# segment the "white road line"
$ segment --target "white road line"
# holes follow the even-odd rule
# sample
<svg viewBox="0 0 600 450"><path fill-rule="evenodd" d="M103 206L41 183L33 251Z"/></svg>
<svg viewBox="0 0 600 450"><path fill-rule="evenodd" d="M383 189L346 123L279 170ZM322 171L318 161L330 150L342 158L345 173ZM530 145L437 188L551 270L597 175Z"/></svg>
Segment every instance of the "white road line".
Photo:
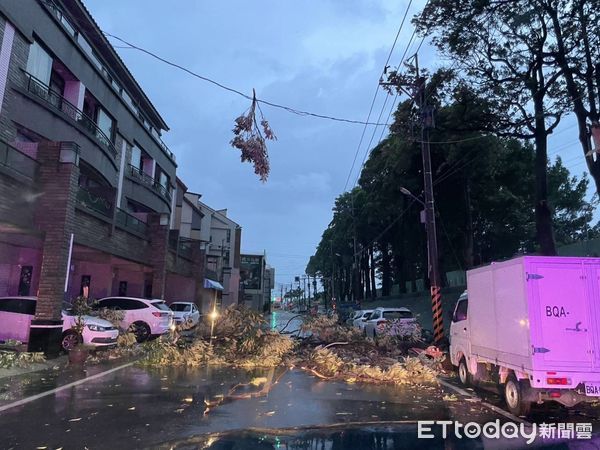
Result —
<svg viewBox="0 0 600 450"><path fill-rule="evenodd" d="M512 420L513 421L521 423L529 427L531 427L532 424L526 421L521 418L510 413L496 406L482 400L479 404L499 414ZM444 386L464 396L467 396L473 398L480 398L476 396L465 390L455 386L443 380L438 378L439 383Z"/></svg>
<svg viewBox="0 0 600 450"><path fill-rule="evenodd" d="M15 402L0 406L0 412L2 412L15 407L23 405L38 399L84 383L91 380L96 379L125 368L130 366L134 364L134 361L129 363L125 364L100 373L90 376L44 392L19 400Z"/></svg>

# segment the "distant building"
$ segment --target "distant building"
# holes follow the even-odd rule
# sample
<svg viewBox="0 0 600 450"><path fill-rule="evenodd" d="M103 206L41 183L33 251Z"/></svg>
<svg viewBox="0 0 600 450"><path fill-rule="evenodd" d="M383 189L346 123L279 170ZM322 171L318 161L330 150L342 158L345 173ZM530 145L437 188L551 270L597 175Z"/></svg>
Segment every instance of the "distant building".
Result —
<svg viewBox="0 0 600 450"><path fill-rule="evenodd" d="M240 268L240 295L245 305L249 308L262 312L268 310L271 299L271 293L275 286L274 280L275 276L275 269L267 265L265 254L242 254Z"/></svg>
<svg viewBox="0 0 600 450"><path fill-rule="evenodd" d="M222 285L223 289L218 297L218 304L223 308L239 303L241 234L243 228L227 216L227 209L216 210L200 201L198 197L195 202L202 214L202 218L200 238L206 244L206 269L205 274L206 278L217 282ZM208 297L213 293L207 293Z"/></svg>

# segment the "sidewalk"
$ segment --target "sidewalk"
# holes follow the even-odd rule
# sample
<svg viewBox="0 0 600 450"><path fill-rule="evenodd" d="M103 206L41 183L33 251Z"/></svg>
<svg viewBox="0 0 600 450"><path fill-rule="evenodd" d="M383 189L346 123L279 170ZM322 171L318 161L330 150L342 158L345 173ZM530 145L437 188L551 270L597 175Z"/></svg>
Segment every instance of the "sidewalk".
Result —
<svg viewBox="0 0 600 450"><path fill-rule="evenodd" d="M9 369L4 368L0 368L0 380L10 377L15 377L26 374L39 371L56 368L56 370L63 369L65 368L68 362L68 355L64 355L57 358L52 359L44 361L44 362L28 364L26 367L13 367Z"/></svg>
<svg viewBox="0 0 600 450"><path fill-rule="evenodd" d="M0 369L0 408L4 406L31 396L36 396L44 392L55 390L67 385L79 382L89 378L94 378L105 372L109 372L116 367L130 364L135 362L136 358L120 358L108 361L103 361L99 363L87 363L83 366L69 365L67 354L41 363L33 364L25 368Z"/></svg>

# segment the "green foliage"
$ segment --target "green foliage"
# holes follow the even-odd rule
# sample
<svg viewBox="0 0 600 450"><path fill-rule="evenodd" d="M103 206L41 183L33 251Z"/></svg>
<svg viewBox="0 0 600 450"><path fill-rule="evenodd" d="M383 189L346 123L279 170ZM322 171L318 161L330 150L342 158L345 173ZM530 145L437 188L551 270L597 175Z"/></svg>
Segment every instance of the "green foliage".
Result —
<svg viewBox="0 0 600 450"><path fill-rule="evenodd" d="M443 272L466 269L495 260L505 259L520 253L532 253L538 249L536 237L534 147L519 140L474 130L484 128L483 122L493 123L495 115L489 101L480 97L463 82L452 83L446 75L436 81L440 93L434 96L438 105L435 128L431 134L431 149L439 251ZM390 135L372 150L362 170L357 187L337 197L333 210L333 217L306 269L329 279L334 272L336 296L349 298L354 254L353 237L356 228L360 263L363 267L362 283L367 279L369 270L374 267L386 296L392 283L399 284L402 289L407 281L425 278L427 261L425 230L420 221L421 204L401 191L402 186L419 198L423 183L421 149L418 136L412 131L414 112L409 101L398 106ZM570 243L596 232L590 225L597 200L586 200L588 179L571 176L560 161L548 165L548 202L555 225L556 240L560 244Z"/></svg>

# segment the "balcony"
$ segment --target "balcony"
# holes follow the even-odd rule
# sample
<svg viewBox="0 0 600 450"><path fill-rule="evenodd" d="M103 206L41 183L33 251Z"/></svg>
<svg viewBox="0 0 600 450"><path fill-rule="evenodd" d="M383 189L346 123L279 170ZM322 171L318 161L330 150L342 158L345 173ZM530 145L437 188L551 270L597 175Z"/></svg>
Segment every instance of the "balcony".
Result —
<svg viewBox="0 0 600 450"><path fill-rule="evenodd" d="M178 230L170 230L169 235L169 248L179 256L189 260L193 260L193 246L195 245L199 246L199 241L194 239L187 238L179 236Z"/></svg>
<svg viewBox="0 0 600 450"><path fill-rule="evenodd" d="M39 165L38 161L23 153L14 147L5 142L0 140L0 166L8 168L9 170L17 173L34 182L38 169Z"/></svg>
<svg viewBox="0 0 600 450"><path fill-rule="evenodd" d="M118 207L116 214L116 224L125 230L134 232L134 233L145 237L147 234L147 224L142 221L134 216L119 208Z"/></svg>
<svg viewBox="0 0 600 450"><path fill-rule="evenodd" d="M146 173L142 170L130 164L129 167L129 173L131 177L152 189L162 197L170 204L171 202L171 193L168 188L164 186L158 181Z"/></svg>
<svg viewBox="0 0 600 450"><path fill-rule="evenodd" d="M90 133L101 146L109 151L113 158L116 157L117 152L112 142L93 120L59 94L53 91L39 80L28 73L24 72L27 78L27 91L45 103L49 106L80 126Z"/></svg>
<svg viewBox="0 0 600 450"><path fill-rule="evenodd" d="M77 201L80 205L112 220L115 194L115 189L111 187L105 187L101 186L92 188L80 186L77 193Z"/></svg>

